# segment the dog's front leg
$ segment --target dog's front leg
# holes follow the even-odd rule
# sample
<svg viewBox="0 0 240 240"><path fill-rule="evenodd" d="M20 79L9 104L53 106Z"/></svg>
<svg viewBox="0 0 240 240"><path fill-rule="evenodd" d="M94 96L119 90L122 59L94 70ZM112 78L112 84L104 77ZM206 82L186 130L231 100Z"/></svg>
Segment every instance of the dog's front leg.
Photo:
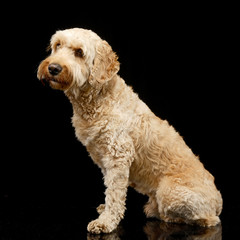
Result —
<svg viewBox="0 0 240 240"><path fill-rule="evenodd" d="M129 174L129 170L130 166L127 162L123 160L115 159L113 164L110 168L106 168L106 172L104 178L104 182L107 187L105 193L106 197L105 198L105 208L98 218L88 224L88 231L93 233L98 234L102 232L107 233L112 232L118 225L121 219L123 218L125 210L125 203L127 191Z"/></svg>

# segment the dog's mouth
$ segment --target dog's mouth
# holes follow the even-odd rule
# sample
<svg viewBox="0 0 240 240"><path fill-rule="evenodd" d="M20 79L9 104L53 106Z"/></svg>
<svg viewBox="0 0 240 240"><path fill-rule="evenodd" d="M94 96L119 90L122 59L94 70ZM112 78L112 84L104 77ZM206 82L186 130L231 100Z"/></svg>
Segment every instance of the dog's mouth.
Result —
<svg viewBox="0 0 240 240"><path fill-rule="evenodd" d="M41 83L45 86L47 82L48 84L55 83L59 83L59 81L57 79L43 76L41 76L40 79Z"/></svg>
<svg viewBox="0 0 240 240"><path fill-rule="evenodd" d="M42 76L39 78L41 82L45 87L46 84L51 85L49 86L55 89L61 89L59 90L63 89L62 90L66 88L68 84L67 83L67 82L59 80L59 79L53 77L47 76L47 77L43 75L44 76Z"/></svg>

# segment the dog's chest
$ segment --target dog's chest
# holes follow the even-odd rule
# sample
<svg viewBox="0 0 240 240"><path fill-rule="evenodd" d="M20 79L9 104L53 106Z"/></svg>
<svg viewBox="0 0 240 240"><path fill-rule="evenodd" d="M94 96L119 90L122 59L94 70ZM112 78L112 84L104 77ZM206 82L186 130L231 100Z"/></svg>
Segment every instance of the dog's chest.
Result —
<svg viewBox="0 0 240 240"><path fill-rule="evenodd" d="M75 127L75 132L76 136L81 143L85 146L86 146L96 138L102 131L106 126L108 122L109 121L105 120L99 121L93 124L87 123L89 122L83 121L81 120L78 115L74 114L72 118L72 122L74 129Z"/></svg>

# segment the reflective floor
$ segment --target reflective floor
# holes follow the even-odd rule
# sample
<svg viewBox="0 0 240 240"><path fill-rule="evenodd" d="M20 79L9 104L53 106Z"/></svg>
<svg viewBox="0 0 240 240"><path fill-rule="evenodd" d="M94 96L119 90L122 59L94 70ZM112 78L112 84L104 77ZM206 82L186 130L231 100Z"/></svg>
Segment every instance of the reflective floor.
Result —
<svg viewBox="0 0 240 240"><path fill-rule="evenodd" d="M95 235L87 233L86 228L88 222L96 216L94 209L89 209L89 213L84 209L73 207L69 208L33 207L19 207L8 206L8 208L1 209L0 226L0 240L30 239L42 239L46 240L51 239L61 239L68 240L72 239L85 240L136 240L142 239L155 240L213 240L230 239L238 236L234 230L237 230L238 220L234 221L232 225L227 222L227 218L231 218L231 212L228 211L227 214L222 216L223 220L222 223L215 227L208 229L186 225L172 224L168 224L158 220L152 219L147 219L142 215L133 216L136 213L127 212L125 218L114 232L110 234L105 234Z"/></svg>
<svg viewBox="0 0 240 240"><path fill-rule="evenodd" d="M121 226L113 233L106 235L99 236L95 236L90 234L86 235L88 240L97 240L102 239L106 240L119 239L147 239L151 240L170 239L184 239L201 240L199 239L217 240L222 239L222 229L221 224L215 227L210 229L204 229L191 227L186 225L168 224L156 220L151 221L147 221L143 227L142 231L139 236L135 236L132 234L125 233Z"/></svg>
<svg viewBox="0 0 240 240"><path fill-rule="evenodd" d="M149 220L142 224L129 224L127 227L125 222L121 223L117 230L110 234L105 234L95 235L87 233L84 229L85 225L78 221L70 223L56 223L47 221L43 222L40 218L38 221L32 223L23 221L22 216L23 212L16 218L2 224L1 229L1 239L76 239L99 240L140 239L149 239L153 240L168 239L191 239L218 240L222 239L222 229L221 224L214 228L206 229L191 227L186 225L168 224L155 220Z"/></svg>

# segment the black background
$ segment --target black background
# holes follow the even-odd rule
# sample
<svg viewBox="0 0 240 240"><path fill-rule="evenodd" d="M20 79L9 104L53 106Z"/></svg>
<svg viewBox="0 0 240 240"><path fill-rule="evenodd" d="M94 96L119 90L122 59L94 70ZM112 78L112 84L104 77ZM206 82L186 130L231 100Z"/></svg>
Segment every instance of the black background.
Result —
<svg viewBox="0 0 240 240"><path fill-rule="evenodd" d="M40 2L36 3L7 4L2 10L1 21L1 165L1 201L0 212L2 239L19 239L23 236L27 239L60 239L87 239L86 224L97 216L94 208L104 201L104 187L100 170L95 166L82 145L77 140L71 125L72 107L63 93L43 86L36 77L38 64L49 54L45 51L51 36L57 30L75 27L91 29L108 42L117 53L121 64L120 75L139 95L158 116L169 121L184 138L186 142L200 158L204 165L215 177L217 186L223 194L224 206L222 216L223 239L229 239L237 233L236 229L240 207L239 198L238 161L240 156L236 154L238 148L237 109L238 80L235 74L237 66L236 61L236 18L234 6L217 5L189 5L171 4L167 6L142 3L133 4L93 2L85 5L81 2ZM147 239L142 227L147 221L142 212L142 208L147 198L129 189L126 215L122 225L125 236L120 239Z"/></svg>

